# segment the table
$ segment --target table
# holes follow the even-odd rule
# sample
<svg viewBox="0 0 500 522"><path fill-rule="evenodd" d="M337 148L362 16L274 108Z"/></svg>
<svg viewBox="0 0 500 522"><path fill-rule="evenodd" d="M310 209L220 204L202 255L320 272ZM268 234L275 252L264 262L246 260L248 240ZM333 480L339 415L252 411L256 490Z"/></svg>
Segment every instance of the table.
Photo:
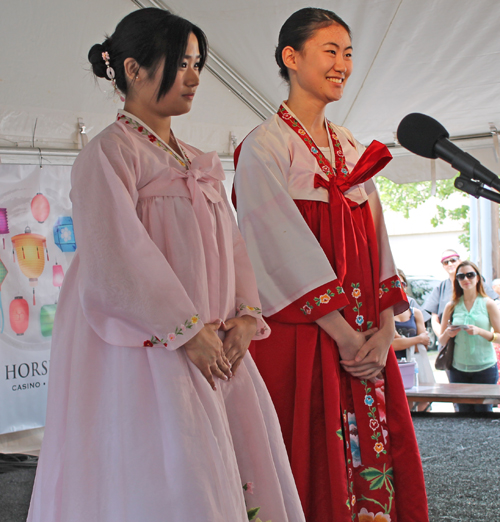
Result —
<svg viewBox="0 0 500 522"><path fill-rule="evenodd" d="M411 402L447 402L458 403L481 404L491 404L495 405L500 403L500 385L492 384L475 384L453 383L437 383L430 385L421 385L405 390L407 398Z"/></svg>

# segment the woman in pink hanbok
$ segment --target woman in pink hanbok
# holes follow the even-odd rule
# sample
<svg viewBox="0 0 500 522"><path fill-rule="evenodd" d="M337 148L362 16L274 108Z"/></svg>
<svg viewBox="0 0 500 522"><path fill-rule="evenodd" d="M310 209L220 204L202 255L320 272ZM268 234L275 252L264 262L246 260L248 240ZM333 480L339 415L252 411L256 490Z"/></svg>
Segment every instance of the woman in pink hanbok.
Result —
<svg viewBox="0 0 500 522"><path fill-rule="evenodd" d="M205 154L175 138L170 127L172 116L189 112L208 50L203 31L187 21L160 9L144 9L124 17L111 37L90 49L89 58L96 76L108 78L125 97L125 107L116 120L85 147L73 167L71 197L78 250L63 284L53 335L46 429L28 518L28 522L246 522L249 518L275 522L304 522L304 518L272 401L247 349L250 340L267 338L270 330L262 318L255 279L245 247L228 206L222 183L224 173L216 152Z"/></svg>

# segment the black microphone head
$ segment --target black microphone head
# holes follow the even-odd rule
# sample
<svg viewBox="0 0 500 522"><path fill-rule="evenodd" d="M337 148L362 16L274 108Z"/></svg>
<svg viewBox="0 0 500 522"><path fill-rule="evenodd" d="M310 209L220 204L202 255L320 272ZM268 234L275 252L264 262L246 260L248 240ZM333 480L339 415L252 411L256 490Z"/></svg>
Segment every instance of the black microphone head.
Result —
<svg viewBox="0 0 500 522"><path fill-rule="evenodd" d="M404 117L400 123L397 130L397 138L400 144L415 154L428 158L437 158L434 148L437 141L442 138L449 138L449 134L445 128L436 120L429 116L419 113L413 113Z"/></svg>

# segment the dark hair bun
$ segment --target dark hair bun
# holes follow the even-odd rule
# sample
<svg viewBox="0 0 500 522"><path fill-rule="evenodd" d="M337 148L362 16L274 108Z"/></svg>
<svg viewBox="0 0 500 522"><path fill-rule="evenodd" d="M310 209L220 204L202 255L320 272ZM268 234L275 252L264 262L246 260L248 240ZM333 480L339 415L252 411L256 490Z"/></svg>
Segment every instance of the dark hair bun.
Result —
<svg viewBox="0 0 500 522"><path fill-rule="evenodd" d="M95 44L90 50L88 55L88 59L92 66L92 70L95 76L102 78L107 78L106 71L107 67L103 59L102 54L105 50L104 44Z"/></svg>

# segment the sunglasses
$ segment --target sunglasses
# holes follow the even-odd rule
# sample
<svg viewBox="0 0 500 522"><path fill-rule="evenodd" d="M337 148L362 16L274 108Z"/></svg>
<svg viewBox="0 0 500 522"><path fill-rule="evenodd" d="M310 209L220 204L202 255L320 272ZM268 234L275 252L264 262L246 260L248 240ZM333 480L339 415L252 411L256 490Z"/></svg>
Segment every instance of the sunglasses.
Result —
<svg viewBox="0 0 500 522"><path fill-rule="evenodd" d="M460 273L456 274L456 278L460 281L462 281L466 278L470 280L474 279L476 276L477 275L476 272L469 272L465 273Z"/></svg>
<svg viewBox="0 0 500 522"><path fill-rule="evenodd" d="M459 260L459 258L453 258L442 261L444 262L441 263L446 266L446 265L451 264L457 263Z"/></svg>

